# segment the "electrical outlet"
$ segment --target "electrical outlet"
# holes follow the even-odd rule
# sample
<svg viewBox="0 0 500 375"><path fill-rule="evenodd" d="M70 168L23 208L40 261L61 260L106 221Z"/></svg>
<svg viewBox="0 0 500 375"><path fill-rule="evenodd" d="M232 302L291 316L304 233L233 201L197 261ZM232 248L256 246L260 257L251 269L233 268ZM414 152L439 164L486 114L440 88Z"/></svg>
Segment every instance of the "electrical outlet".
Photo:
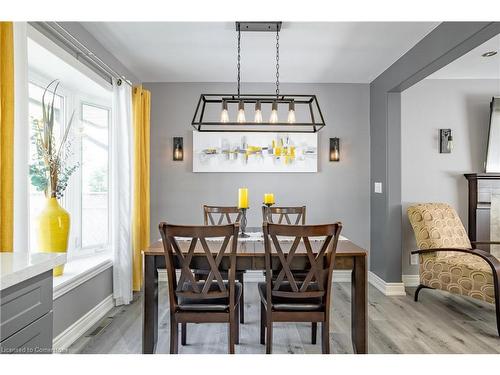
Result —
<svg viewBox="0 0 500 375"><path fill-rule="evenodd" d="M410 259L410 264L413 265L418 265L419 263L419 255L417 254L411 254Z"/></svg>

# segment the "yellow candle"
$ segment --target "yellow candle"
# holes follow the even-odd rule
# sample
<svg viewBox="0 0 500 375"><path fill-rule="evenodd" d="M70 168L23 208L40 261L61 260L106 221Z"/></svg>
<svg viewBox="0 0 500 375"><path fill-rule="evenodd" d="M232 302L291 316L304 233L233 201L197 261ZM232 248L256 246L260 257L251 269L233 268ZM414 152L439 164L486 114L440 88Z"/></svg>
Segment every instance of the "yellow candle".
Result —
<svg viewBox="0 0 500 375"><path fill-rule="evenodd" d="M264 204L274 204L275 202L274 198L274 194L272 193L265 193L264 196Z"/></svg>
<svg viewBox="0 0 500 375"><path fill-rule="evenodd" d="M242 209L243 208L247 208L249 207L248 200L248 189L246 188L239 188L238 193L238 208Z"/></svg>

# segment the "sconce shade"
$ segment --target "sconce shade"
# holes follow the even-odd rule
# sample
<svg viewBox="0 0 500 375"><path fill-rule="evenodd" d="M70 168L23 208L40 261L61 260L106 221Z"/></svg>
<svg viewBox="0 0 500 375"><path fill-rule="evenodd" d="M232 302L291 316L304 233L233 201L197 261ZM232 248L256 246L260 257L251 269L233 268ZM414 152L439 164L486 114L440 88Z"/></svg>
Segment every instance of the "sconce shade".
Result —
<svg viewBox="0 0 500 375"><path fill-rule="evenodd" d="M340 159L340 142L339 138L330 138L330 145L329 160L332 162L338 162Z"/></svg>
<svg viewBox="0 0 500 375"><path fill-rule="evenodd" d="M182 161L183 159L183 138L181 137L173 137L173 160L176 161Z"/></svg>

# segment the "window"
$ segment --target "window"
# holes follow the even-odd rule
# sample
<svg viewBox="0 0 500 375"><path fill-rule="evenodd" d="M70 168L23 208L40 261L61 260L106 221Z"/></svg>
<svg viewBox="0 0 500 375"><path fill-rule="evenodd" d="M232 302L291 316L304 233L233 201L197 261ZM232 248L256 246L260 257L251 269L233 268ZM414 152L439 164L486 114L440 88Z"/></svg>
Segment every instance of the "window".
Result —
<svg viewBox="0 0 500 375"><path fill-rule="evenodd" d="M109 176L108 142L110 110L106 108L87 103L81 103L82 136L81 141L81 185L82 189L81 204L81 248L107 246L109 235L109 198L108 194Z"/></svg>
<svg viewBox="0 0 500 375"><path fill-rule="evenodd" d="M30 146L29 151L30 157L29 161L31 166L37 159L36 154L35 137L36 133L35 130L36 122L42 118L42 97L44 88L34 83L29 83L29 106L30 130L29 134L30 138ZM36 226L36 221L39 214L44 207L46 201L44 191L36 188L37 181L32 181L30 177L29 186L30 202L29 206L30 230L30 249L34 250L38 248L38 234ZM64 96L56 95L54 103L55 114L54 112L55 126L58 130L62 130L61 124L65 123ZM56 137L60 135L60 131L58 131Z"/></svg>
<svg viewBox="0 0 500 375"><path fill-rule="evenodd" d="M69 258L87 255L93 252L109 249L110 235L110 198L109 194L110 176L109 140L111 127L111 88L97 82L35 42L31 39L28 44L29 76L29 114L31 126L35 126L35 120L41 120L42 116L41 102L44 89L53 79L59 79L60 83L55 100L55 136L57 145L72 115L73 119L69 139L71 144L69 165L78 164L78 168L70 178L63 198L58 201L70 214L71 221L68 245L68 254ZM29 211L30 221L30 251L38 251L38 231L37 218L46 203L44 192L38 189L30 174L28 174L30 193ZM30 128L30 165L38 160L34 142L35 130Z"/></svg>

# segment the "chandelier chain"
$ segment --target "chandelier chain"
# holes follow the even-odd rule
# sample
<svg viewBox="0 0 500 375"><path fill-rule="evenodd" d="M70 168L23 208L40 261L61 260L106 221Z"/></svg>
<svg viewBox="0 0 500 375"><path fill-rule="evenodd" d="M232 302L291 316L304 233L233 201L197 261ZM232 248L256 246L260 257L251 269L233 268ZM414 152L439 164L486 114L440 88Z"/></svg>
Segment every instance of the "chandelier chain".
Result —
<svg viewBox="0 0 500 375"><path fill-rule="evenodd" d="M240 74L241 66L240 68L241 56L241 36L240 27L238 27L237 46L237 89L238 99L240 96Z"/></svg>
<svg viewBox="0 0 500 375"><path fill-rule="evenodd" d="M277 28L276 37L276 95L278 99L279 93L279 31Z"/></svg>

